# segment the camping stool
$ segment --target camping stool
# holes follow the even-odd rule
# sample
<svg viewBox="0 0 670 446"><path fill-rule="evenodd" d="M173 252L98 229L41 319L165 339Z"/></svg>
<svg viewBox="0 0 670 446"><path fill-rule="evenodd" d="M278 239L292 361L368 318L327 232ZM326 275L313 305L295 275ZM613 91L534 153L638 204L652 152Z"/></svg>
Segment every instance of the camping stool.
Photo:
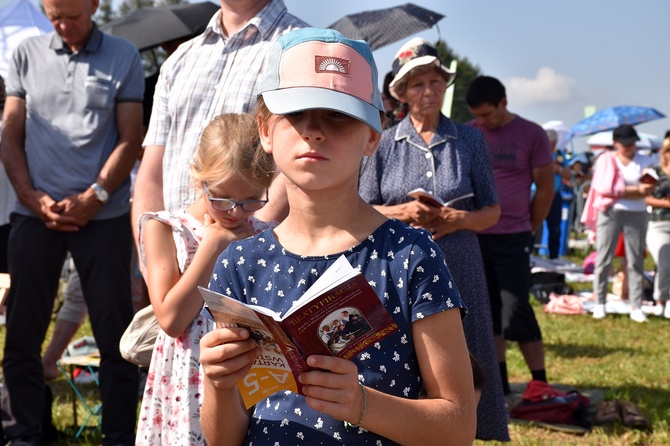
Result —
<svg viewBox="0 0 670 446"><path fill-rule="evenodd" d="M96 430L101 428L101 410L102 404L100 403L94 406L89 405L84 396L79 389L74 377L74 371L75 367L83 367L90 373L96 386L99 387L99 380L96 369L100 367L100 359L99 355L91 354L93 355L71 356L64 356L56 363L59 369L72 389L73 414L74 428L78 429L72 441L73 445L81 435L91 419L96 416L98 423ZM77 399L83 404L87 412L87 414L80 427L78 426L77 413Z"/></svg>

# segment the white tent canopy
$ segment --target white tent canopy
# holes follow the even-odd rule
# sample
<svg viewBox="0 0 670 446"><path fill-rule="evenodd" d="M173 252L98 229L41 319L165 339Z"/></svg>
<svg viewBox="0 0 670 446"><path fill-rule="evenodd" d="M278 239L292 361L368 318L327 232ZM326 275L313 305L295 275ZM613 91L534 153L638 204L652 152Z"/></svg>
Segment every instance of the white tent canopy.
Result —
<svg viewBox="0 0 670 446"><path fill-rule="evenodd" d="M53 31L52 25L43 13L29 0L14 0L0 8L0 75L4 77L7 75L8 64L13 51L20 42L26 38L42 34Z"/></svg>

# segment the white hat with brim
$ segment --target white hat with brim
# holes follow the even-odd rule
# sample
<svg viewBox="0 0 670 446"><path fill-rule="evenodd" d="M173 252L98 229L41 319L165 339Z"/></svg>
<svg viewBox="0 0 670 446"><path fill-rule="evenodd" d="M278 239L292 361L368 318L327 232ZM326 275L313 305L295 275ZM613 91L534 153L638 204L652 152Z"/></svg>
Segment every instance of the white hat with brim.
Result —
<svg viewBox="0 0 670 446"><path fill-rule="evenodd" d="M391 93L396 99L400 100L395 91L395 86L413 69L420 66L433 64L442 72L446 75L447 81L447 86L451 85L457 77L457 73L449 71L440 61L436 48L423 38L413 38L401 47L394 58L392 69L394 77L389 85L389 89Z"/></svg>

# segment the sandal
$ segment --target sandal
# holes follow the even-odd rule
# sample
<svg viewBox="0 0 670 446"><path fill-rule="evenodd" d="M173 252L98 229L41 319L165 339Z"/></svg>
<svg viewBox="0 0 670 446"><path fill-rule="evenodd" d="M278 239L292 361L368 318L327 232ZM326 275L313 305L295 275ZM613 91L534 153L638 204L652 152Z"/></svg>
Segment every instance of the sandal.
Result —
<svg viewBox="0 0 670 446"><path fill-rule="evenodd" d="M621 418L624 425L628 427L645 430L649 430L651 426L644 416L641 410L637 406L629 402L623 401L619 403L621 412Z"/></svg>
<svg viewBox="0 0 670 446"><path fill-rule="evenodd" d="M620 409L620 404L616 401L610 401L606 400L599 403L597 409L595 420L596 424L602 425L605 424L620 422L622 421L622 412Z"/></svg>

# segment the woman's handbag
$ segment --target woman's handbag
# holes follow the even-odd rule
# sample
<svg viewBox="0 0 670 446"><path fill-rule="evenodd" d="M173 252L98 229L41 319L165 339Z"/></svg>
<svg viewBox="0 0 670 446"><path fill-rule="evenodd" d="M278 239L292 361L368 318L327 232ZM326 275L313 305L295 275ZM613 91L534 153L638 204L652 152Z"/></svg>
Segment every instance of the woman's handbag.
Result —
<svg viewBox="0 0 670 446"><path fill-rule="evenodd" d="M123 358L132 363L142 367L149 367L154 346L160 327L154 312L152 305L148 306L138 311L134 316L131 322L121 337L119 344L119 349Z"/></svg>

